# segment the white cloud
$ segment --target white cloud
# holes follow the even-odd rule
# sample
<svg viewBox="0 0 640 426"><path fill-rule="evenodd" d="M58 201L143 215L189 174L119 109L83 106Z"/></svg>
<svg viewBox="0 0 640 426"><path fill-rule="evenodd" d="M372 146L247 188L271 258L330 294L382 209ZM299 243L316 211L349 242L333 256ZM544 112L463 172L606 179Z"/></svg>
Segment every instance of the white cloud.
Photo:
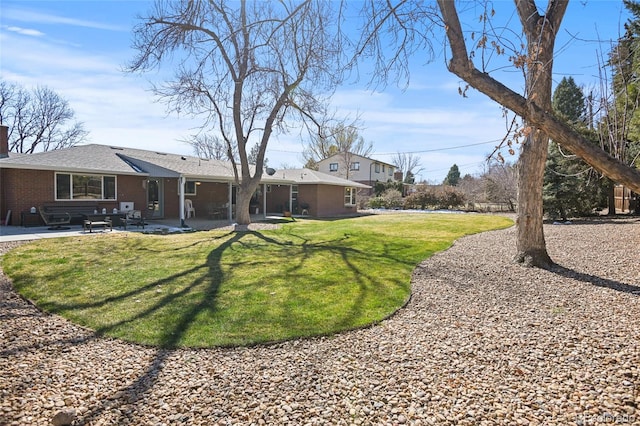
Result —
<svg viewBox="0 0 640 426"><path fill-rule="evenodd" d="M53 14L37 12L32 10L12 7L3 8L4 19L22 22L45 24L58 24L103 30L123 32L128 32L130 28L119 25L112 25L94 21L80 19L70 18Z"/></svg>
<svg viewBox="0 0 640 426"><path fill-rule="evenodd" d="M31 36L36 37L44 36L45 34L43 32L33 29L29 29L16 26L4 26L2 27L8 31L9 31L23 35Z"/></svg>

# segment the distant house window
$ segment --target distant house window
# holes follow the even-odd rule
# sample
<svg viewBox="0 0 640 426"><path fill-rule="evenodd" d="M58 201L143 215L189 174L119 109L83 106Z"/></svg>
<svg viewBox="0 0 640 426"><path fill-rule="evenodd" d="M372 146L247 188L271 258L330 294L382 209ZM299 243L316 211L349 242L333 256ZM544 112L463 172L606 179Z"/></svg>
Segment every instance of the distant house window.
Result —
<svg viewBox="0 0 640 426"><path fill-rule="evenodd" d="M375 163L375 171L376 173L380 173L380 165L379 163Z"/></svg>
<svg viewBox="0 0 640 426"><path fill-rule="evenodd" d="M389 167L388 171L388 175L391 176L393 176L393 167Z"/></svg>
<svg viewBox="0 0 640 426"><path fill-rule="evenodd" d="M331 172L335 172L338 171L338 163L330 163L329 165L329 169Z"/></svg>
<svg viewBox="0 0 640 426"><path fill-rule="evenodd" d="M196 181L188 181L188 179L185 183L185 195L194 195L195 197L197 190L197 185L198 185Z"/></svg>
<svg viewBox="0 0 640 426"><path fill-rule="evenodd" d="M55 188L56 200L78 200L82 199L101 200L116 200L116 176L111 176L56 173L55 180Z"/></svg>
<svg viewBox="0 0 640 426"><path fill-rule="evenodd" d="M382 172L385 173L385 169L386 171L385 166L383 163L382 168Z"/></svg>
<svg viewBox="0 0 640 426"><path fill-rule="evenodd" d="M356 189L351 187L347 187L346 189L345 187L345 205L352 206L356 204Z"/></svg>
<svg viewBox="0 0 640 426"><path fill-rule="evenodd" d="M360 169L360 163L358 162L351 162L350 166L350 170L355 171L361 170Z"/></svg>

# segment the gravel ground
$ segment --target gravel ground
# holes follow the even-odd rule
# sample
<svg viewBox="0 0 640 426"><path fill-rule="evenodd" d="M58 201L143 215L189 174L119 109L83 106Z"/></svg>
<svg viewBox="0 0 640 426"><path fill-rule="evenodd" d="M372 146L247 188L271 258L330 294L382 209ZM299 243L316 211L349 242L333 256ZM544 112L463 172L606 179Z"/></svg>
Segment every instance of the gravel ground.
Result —
<svg viewBox="0 0 640 426"><path fill-rule="evenodd" d="M76 410L75 424L108 425L349 424L482 425L505 424L640 424L640 219L549 225L545 228L549 253L559 265L552 271L529 269L510 263L514 250L514 228L462 238L450 249L427 260L416 268L413 278L414 295L407 307L381 325L336 336L248 348L201 350L157 350L99 337L58 317L41 313L14 293L5 277L0 277L0 425L47 425L59 411ZM0 252L12 247L8 242Z"/></svg>

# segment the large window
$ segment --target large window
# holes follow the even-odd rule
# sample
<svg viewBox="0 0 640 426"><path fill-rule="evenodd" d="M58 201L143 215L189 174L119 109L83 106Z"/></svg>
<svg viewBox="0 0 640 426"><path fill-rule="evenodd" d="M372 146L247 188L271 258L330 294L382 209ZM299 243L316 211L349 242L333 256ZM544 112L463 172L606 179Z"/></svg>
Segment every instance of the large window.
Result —
<svg viewBox="0 0 640 426"><path fill-rule="evenodd" d="M350 166L350 170L355 171L361 170L360 169L360 163L358 162L351 162Z"/></svg>
<svg viewBox="0 0 640 426"><path fill-rule="evenodd" d="M55 191L57 200L80 200L84 199L97 200L116 200L116 176L91 175L56 173L55 180Z"/></svg>
<svg viewBox="0 0 640 426"><path fill-rule="evenodd" d="M351 187L347 187L346 189L345 187L345 205L347 205L352 206L356 204L356 189Z"/></svg>
<svg viewBox="0 0 640 426"><path fill-rule="evenodd" d="M329 169L331 172L335 172L338 171L338 163L330 163L329 165Z"/></svg>

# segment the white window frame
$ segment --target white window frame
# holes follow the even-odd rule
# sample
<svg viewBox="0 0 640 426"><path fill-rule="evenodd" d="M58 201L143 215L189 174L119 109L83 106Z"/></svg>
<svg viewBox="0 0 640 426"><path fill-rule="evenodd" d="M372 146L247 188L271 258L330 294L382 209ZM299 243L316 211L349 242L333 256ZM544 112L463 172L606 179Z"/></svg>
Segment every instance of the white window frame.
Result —
<svg viewBox="0 0 640 426"><path fill-rule="evenodd" d="M197 194L197 188L198 184L197 181L193 180L186 180L184 190L185 190L184 195L196 196ZM189 187L192 183L193 187L193 192L189 192ZM178 179L178 185L180 185L180 179ZM179 186L178 189L178 194L180 193L179 190Z"/></svg>
<svg viewBox="0 0 640 426"><path fill-rule="evenodd" d="M77 173L55 172L54 177L54 199L57 201L74 201L78 200L89 201L113 201L117 200L117 175L90 174L86 173ZM95 178L99 178L101 187L101 194L100 198L74 198L73 187L74 176L87 176ZM58 198L58 176L62 175L69 176L69 198ZM105 198L105 178L113 178L114 184L114 189L113 198Z"/></svg>
<svg viewBox="0 0 640 426"><path fill-rule="evenodd" d="M380 173L380 163L375 163L375 173Z"/></svg>
<svg viewBox="0 0 640 426"><path fill-rule="evenodd" d="M360 162L351 162L350 165L350 170L353 171L359 171L360 169Z"/></svg>
<svg viewBox="0 0 640 426"><path fill-rule="evenodd" d="M345 187L345 194L344 198L345 202L345 206L352 206L356 205L356 188L352 187Z"/></svg>

